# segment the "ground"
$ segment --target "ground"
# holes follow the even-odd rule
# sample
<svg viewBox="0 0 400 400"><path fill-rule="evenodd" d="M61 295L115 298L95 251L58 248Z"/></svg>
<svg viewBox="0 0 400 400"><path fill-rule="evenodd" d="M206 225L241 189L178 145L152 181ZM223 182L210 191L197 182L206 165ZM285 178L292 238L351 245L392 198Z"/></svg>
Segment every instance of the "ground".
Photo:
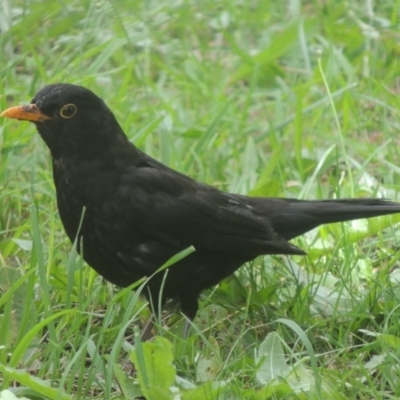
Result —
<svg viewBox="0 0 400 400"><path fill-rule="evenodd" d="M399 17L397 1L280 2L239 0L84 1L56 2L6 0L0 3L0 110L29 101L38 89L49 83L66 82L84 85L105 99L131 140L141 149L166 164L198 180L231 192L261 196L279 196L311 199L344 197L385 197L400 201L399 136ZM141 344L137 335L150 313L138 291L119 289L103 281L77 257L64 232L57 213L49 152L31 124L1 119L0 124L0 388L31 399L131 399L141 395L149 399L339 399L395 399L400 397L399 216L325 226L294 241L309 254L305 257L263 257L241 268L235 275L201 296L201 309L189 339L182 338L184 318L176 314L159 322L154 342ZM1 398L11 399L11 393L2 391Z"/></svg>

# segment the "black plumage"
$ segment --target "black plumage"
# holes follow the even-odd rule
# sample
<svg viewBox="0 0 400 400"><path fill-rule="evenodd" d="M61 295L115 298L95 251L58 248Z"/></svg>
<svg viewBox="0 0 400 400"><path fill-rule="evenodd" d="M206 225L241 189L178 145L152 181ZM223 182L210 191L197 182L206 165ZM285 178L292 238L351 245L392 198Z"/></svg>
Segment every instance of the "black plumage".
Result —
<svg viewBox="0 0 400 400"><path fill-rule="evenodd" d="M53 84L45 87L37 93L29 105L10 108L2 113L4 117L33 121L51 152L59 213L68 236L72 242L78 235L83 247L80 251L87 263L106 279L119 286L127 286L145 276L150 276L171 257L192 245L197 251L170 267L160 300L159 296L163 276L159 274L149 280L145 293L155 306L169 298L179 301L184 314L191 319L195 317L198 307L198 296L202 290L216 284L239 268L245 262L265 254L307 254L287 241L322 224L372 217L400 212L400 204L380 199L357 199L308 201L274 198L255 198L223 192L170 169L137 149L127 138L111 111L99 97L83 87L67 84ZM81 230L78 234L83 209L85 209Z"/></svg>

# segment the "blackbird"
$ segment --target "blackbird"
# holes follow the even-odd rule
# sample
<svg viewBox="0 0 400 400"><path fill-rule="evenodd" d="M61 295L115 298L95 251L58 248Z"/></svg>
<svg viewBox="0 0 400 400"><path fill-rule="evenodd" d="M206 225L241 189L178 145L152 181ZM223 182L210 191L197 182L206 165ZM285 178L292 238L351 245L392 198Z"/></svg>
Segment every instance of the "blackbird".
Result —
<svg viewBox="0 0 400 400"><path fill-rule="evenodd" d="M37 93L30 104L6 109L1 116L33 122L51 153L59 214L70 241L78 240L80 252L86 262L108 281L124 288L141 278L150 276L171 257L190 246L194 247L195 251L170 267L165 280L163 271L147 281L145 294L156 309L168 299L179 301L182 312L191 320L195 317L198 307L198 298L201 291L218 283L236 270L243 264L261 255L272 254L305 255L305 252L288 241L322 224L372 217L400 212L400 204L380 199L367 198L313 201L279 198L257 198L223 192L186 176L169 168L140 151L127 138L113 114L102 99L84 87L61 83L46 86Z"/></svg>

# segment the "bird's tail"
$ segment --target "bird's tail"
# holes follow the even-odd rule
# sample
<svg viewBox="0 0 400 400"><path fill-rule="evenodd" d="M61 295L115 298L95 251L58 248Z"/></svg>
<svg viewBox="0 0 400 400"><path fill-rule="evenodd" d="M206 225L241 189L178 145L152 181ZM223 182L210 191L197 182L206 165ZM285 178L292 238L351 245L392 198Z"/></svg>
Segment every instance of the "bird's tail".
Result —
<svg viewBox="0 0 400 400"><path fill-rule="evenodd" d="M259 203L253 206L258 212L268 218L275 231L288 240L298 236L322 224L333 223L392 214L400 213L400 203L393 202L382 199L345 199L335 200L307 201L291 199L268 198L262 199L258 198Z"/></svg>

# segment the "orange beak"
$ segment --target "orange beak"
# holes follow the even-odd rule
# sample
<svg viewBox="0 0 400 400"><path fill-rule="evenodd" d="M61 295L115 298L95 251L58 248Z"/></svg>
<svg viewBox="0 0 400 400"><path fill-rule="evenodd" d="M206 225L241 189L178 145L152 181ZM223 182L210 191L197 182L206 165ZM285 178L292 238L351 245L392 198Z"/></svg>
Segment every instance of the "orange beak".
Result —
<svg viewBox="0 0 400 400"><path fill-rule="evenodd" d="M44 114L39 110L35 104L28 104L30 105L25 105L9 108L2 112L0 116L13 119L30 121L33 122L42 122L51 119L50 117Z"/></svg>

